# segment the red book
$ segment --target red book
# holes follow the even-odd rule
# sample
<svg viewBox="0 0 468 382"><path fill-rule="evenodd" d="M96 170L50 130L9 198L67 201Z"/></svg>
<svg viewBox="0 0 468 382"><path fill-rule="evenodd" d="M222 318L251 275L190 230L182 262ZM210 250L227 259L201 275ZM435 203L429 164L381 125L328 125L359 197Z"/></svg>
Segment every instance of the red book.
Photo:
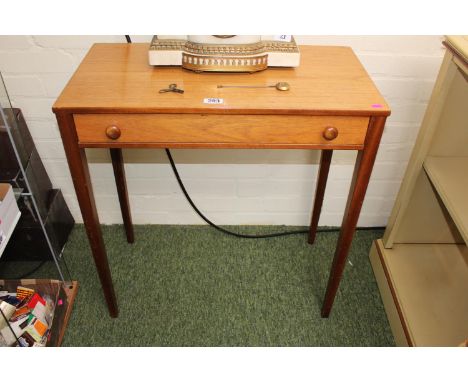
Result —
<svg viewBox="0 0 468 382"><path fill-rule="evenodd" d="M38 294L36 292L32 297L28 304L26 305L31 309L33 309L36 305L38 302L42 302L40 303L45 306L46 304L45 300Z"/></svg>

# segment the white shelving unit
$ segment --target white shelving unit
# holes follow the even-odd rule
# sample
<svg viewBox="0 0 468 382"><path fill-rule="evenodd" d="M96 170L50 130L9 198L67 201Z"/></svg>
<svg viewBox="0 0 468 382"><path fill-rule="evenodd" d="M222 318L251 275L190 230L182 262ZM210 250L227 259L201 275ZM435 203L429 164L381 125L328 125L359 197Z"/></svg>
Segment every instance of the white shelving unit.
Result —
<svg viewBox="0 0 468 382"><path fill-rule="evenodd" d="M430 180L457 227L465 242L468 243L468 157L434 157L428 156L424 162L424 168ZM466 120L466 127L468 130L468 120Z"/></svg>
<svg viewBox="0 0 468 382"><path fill-rule="evenodd" d="M401 346L456 346L468 340L468 91L468 36L447 37L444 44L448 48L398 196L383 238L373 244L370 255L371 261L396 343Z"/></svg>

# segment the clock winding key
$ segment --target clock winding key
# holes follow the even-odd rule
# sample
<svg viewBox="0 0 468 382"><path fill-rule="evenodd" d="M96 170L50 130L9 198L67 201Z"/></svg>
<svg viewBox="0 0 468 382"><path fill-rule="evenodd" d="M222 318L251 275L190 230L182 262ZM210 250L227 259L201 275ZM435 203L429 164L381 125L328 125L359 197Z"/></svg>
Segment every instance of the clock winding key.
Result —
<svg viewBox="0 0 468 382"><path fill-rule="evenodd" d="M290 86L289 83L285 82L279 82L273 85L217 85L217 88L275 88L280 91L286 91L290 90Z"/></svg>

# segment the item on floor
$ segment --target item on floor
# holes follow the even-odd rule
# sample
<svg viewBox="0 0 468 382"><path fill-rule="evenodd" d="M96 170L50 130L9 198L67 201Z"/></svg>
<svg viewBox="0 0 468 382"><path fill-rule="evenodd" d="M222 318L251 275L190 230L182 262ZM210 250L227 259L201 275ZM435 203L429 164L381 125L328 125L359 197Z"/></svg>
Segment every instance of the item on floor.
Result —
<svg viewBox="0 0 468 382"><path fill-rule="evenodd" d="M30 288L18 286L15 292L2 293L0 296L0 308L4 314L0 318L0 346L19 346L24 347L41 346L45 346L47 342L54 313L56 296L51 296L47 294L38 292ZM5 318L8 320L6 323Z"/></svg>

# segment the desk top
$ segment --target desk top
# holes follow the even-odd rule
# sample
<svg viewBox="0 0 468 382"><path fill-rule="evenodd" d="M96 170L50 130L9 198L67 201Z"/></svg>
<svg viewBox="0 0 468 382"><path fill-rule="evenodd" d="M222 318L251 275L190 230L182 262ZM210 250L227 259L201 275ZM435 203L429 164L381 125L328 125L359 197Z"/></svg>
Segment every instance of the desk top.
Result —
<svg viewBox="0 0 468 382"><path fill-rule="evenodd" d="M80 113L190 113L213 114L273 114L386 116L390 114L389 107L352 50L347 47L315 46L300 46L301 62L299 68L270 68L261 72L251 73L196 73L177 67L153 67L148 64L148 44L94 44L53 106L54 111L65 110ZM282 92L272 88L217 88L217 85L270 85L283 81L289 82L291 90ZM185 93L159 93L160 89L167 88L170 83L176 83ZM222 98L225 103L217 105L204 103L204 98Z"/></svg>

